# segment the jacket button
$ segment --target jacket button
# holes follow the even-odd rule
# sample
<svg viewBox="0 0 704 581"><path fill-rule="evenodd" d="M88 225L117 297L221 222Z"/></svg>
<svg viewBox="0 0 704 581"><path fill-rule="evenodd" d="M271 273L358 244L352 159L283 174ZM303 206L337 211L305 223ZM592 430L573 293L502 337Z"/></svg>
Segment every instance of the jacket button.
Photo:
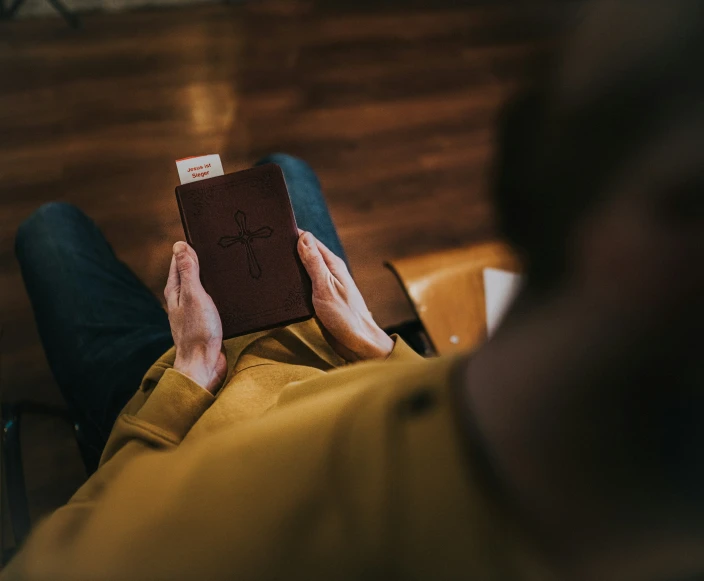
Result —
<svg viewBox="0 0 704 581"><path fill-rule="evenodd" d="M402 416L413 417L421 415L432 409L436 403L435 395L429 389L422 389L412 394L400 402L400 406L399 411Z"/></svg>

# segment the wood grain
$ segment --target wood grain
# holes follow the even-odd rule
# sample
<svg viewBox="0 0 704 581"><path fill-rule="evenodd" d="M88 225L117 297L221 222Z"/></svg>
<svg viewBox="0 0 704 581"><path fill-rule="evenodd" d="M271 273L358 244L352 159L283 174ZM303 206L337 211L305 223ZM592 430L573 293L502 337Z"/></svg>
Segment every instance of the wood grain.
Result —
<svg viewBox="0 0 704 581"><path fill-rule="evenodd" d="M73 31L55 19L0 23L0 319L4 326L4 398L61 402L45 361L13 251L14 234L20 222L44 202L61 199L78 205L100 225L119 256L160 296L166 277L172 243L183 237L173 191L178 182L173 160L189 155L220 152L226 171L247 167L264 154L280 150L305 158L318 172L360 287L378 321L385 326L414 316L394 276L383 268L383 261L484 240L495 234L486 188L487 169L493 147L493 123L498 107L520 78L528 60L543 49L550 37L541 16L559 11L552 5L526 19L521 2L377 1L268 1L233 5L210 5L85 16L83 31Z"/></svg>

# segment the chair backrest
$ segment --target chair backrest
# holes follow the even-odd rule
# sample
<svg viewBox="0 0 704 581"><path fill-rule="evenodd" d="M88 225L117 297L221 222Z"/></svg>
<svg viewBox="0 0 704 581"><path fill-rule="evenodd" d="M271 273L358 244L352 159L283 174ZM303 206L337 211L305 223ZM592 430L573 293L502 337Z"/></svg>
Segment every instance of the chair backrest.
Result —
<svg viewBox="0 0 704 581"><path fill-rule="evenodd" d="M408 257L388 262L386 266L394 273L402 286L438 355L474 349L486 338L486 317L483 272L484 268L495 268L515 272L520 272L518 260L507 245L499 242L488 242L465 248L441 251L414 257Z"/></svg>

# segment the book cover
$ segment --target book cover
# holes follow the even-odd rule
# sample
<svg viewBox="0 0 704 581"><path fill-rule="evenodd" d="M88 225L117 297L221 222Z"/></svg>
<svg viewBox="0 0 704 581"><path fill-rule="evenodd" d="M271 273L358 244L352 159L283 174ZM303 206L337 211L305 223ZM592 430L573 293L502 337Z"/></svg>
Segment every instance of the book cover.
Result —
<svg viewBox="0 0 704 581"><path fill-rule="evenodd" d="M298 232L282 170L277 164L267 164L243 171L181 185L176 188L176 195L187 242L195 249L199 259L201 282L220 312L225 339L309 319L313 314L311 282L300 260L297 249Z"/></svg>

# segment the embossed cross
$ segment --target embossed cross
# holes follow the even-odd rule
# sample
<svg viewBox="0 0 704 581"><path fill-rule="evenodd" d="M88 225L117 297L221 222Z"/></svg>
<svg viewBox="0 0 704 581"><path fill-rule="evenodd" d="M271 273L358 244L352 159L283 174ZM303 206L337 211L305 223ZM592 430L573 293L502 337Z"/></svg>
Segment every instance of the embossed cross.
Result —
<svg viewBox="0 0 704 581"><path fill-rule="evenodd" d="M253 231L247 230L246 218L246 214L238 210L235 215L235 220L239 227L240 232L238 236L225 236L220 238L218 243L221 247L226 248L235 244L240 243L244 245L246 249L249 271L250 275L257 280L261 275L261 269L252 246L252 240L259 238L266 238L270 237L273 231L270 227L266 226Z"/></svg>

